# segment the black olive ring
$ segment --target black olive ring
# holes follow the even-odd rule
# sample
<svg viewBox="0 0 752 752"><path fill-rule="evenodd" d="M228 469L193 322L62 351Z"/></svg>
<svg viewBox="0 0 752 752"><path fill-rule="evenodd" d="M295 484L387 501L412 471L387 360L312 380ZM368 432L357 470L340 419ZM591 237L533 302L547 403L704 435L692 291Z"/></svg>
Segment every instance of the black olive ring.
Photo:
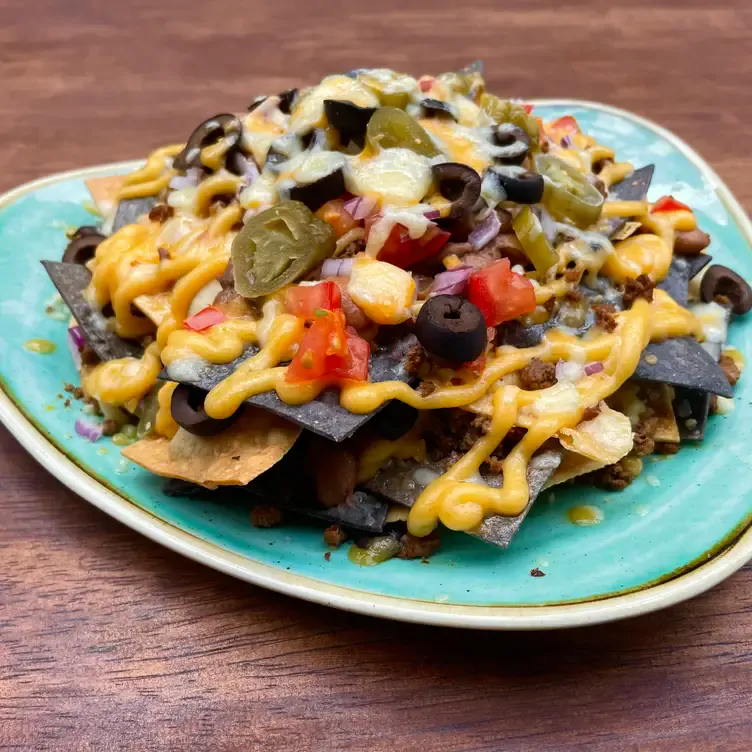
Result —
<svg viewBox="0 0 752 752"><path fill-rule="evenodd" d="M505 123L496 127L494 134L494 140L496 145L504 149L504 153L495 158L500 164L511 165L521 165L529 153L531 142L529 136L520 128L510 123Z"/></svg>
<svg viewBox="0 0 752 752"><path fill-rule="evenodd" d="M442 359L454 362L469 362L475 360L484 352L487 341L487 330L483 315L477 306L464 298L454 295L437 295L427 300L421 308L415 323L415 333L420 343L429 354Z"/></svg>
<svg viewBox="0 0 752 752"><path fill-rule="evenodd" d="M96 228L84 227L80 227L72 237L64 252L62 262L84 265L94 257L96 249L100 243L106 239Z"/></svg>
<svg viewBox="0 0 752 752"><path fill-rule="evenodd" d="M543 197L544 189L544 180L542 175L517 168L491 167L490 171L496 179L500 187L506 195L506 200L520 204L535 204L540 202Z"/></svg>
<svg viewBox="0 0 752 752"><path fill-rule="evenodd" d="M741 315L748 313L752 307L752 288L742 277L732 270L724 266L715 264L709 267L702 278L700 290L702 301L711 302L720 296L729 300L734 314Z"/></svg>
<svg viewBox="0 0 752 752"><path fill-rule="evenodd" d="M476 171L464 164L451 162L447 162L432 166L432 171L434 179L442 196L451 202L450 218L457 218L472 212L476 206L481 193L481 179Z"/></svg>
<svg viewBox="0 0 752 752"><path fill-rule="evenodd" d="M176 423L182 428L190 433L200 436L210 436L221 432L230 426L241 413L242 408L226 419L215 419L208 416L204 409L204 403L206 396L206 391L194 386L180 383L173 392L171 400L171 414Z"/></svg>
<svg viewBox="0 0 752 752"><path fill-rule="evenodd" d="M184 149L175 158L173 162L174 168L180 171L185 171L192 167L201 167L200 155L202 149L217 142L224 137L230 137L228 152L238 146L242 133L242 122L233 114L219 114L201 123L192 133Z"/></svg>

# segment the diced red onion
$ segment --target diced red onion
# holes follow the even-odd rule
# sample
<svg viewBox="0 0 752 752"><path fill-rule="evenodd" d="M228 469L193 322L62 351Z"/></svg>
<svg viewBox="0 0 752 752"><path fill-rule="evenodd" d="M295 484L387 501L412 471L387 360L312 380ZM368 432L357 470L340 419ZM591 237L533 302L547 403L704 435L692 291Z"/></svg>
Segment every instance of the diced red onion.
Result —
<svg viewBox="0 0 752 752"><path fill-rule="evenodd" d="M564 135L566 136L563 136L560 143L563 148L571 148L572 146L572 140L570 136L568 135Z"/></svg>
<svg viewBox="0 0 752 752"><path fill-rule="evenodd" d="M201 177L202 171L197 168L189 168L184 176L178 175L172 178L169 183L169 187L174 190L180 190L186 188L190 188L198 186Z"/></svg>
<svg viewBox="0 0 752 752"><path fill-rule="evenodd" d="M343 209L347 212L356 220L361 220L371 215L377 204L377 198L365 196L363 197L355 197L345 202Z"/></svg>
<svg viewBox="0 0 752 752"><path fill-rule="evenodd" d="M254 160L242 154L238 154L236 158L238 160L243 172L242 177L245 185L251 185L260 175L259 170Z"/></svg>
<svg viewBox="0 0 752 752"><path fill-rule="evenodd" d="M81 370L82 362L81 354L86 342L82 329L78 326L73 326L68 329L67 336L67 344L72 358L76 368L79 372Z"/></svg>
<svg viewBox="0 0 752 752"><path fill-rule="evenodd" d="M590 376L602 372L604 369L604 364L601 362L594 362L584 365L584 371L585 375Z"/></svg>
<svg viewBox="0 0 752 752"><path fill-rule="evenodd" d="M440 210L430 210L432 211L425 212L424 215L425 218L432 221L439 219L441 216Z"/></svg>
<svg viewBox="0 0 752 752"><path fill-rule="evenodd" d="M497 236L501 228L501 223L496 212L492 210L484 220L469 234L468 241L475 251L481 249Z"/></svg>
<svg viewBox="0 0 752 752"><path fill-rule="evenodd" d="M333 277L348 277L352 274L353 258L333 259L329 258L323 262L320 275L321 279Z"/></svg>
<svg viewBox="0 0 752 752"><path fill-rule="evenodd" d="M102 424L82 418L78 418L75 422L74 427L76 433L91 442L97 441L103 434L103 428Z"/></svg>
<svg viewBox="0 0 752 752"><path fill-rule="evenodd" d="M457 295L463 293L467 285L468 279L474 270L470 267L462 266L438 274L435 278L428 297L444 294L451 295Z"/></svg>
<svg viewBox="0 0 752 752"><path fill-rule="evenodd" d="M575 382L581 378L583 374L583 366L576 362L560 360L556 363L555 374L558 381Z"/></svg>

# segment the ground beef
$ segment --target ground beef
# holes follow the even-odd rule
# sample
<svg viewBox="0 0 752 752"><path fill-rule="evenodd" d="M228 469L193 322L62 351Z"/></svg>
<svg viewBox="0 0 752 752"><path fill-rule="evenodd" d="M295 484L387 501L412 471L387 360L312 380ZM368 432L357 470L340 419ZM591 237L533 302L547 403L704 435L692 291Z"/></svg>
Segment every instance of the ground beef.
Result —
<svg viewBox="0 0 752 752"><path fill-rule="evenodd" d="M658 422L655 416L641 419L636 427L633 436L633 448L632 452L635 456L640 457L646 456L652 454L655 449L654 433Z"/></svg>
<svg viewBox="0 0 752 752"><path fill-rule="evenodd" d="M655 442L655 453L663 455L671 455L676 454L679 450L681 445L677 442Z"/></svg>
<svg viewBox="0 0 752 752"><path fill-rule="evenodd" d="M323 535L324 541L329 547L337 548L348 539L348 535L342 526L338 524L335 524L325 529Z"/></svg>
<svg viewBox="0 0 752 752"><path fill-rule="evenodd" d="M119 426L117 421L112 419L108 419L104 421L102 426L103 430L103 435L107 436L111 436L118 432Z"/></svg>
<svg viewBox="0 0 752 752"><path fill-rule="evenodd" d="M610 304L601 303L593 305L592 308L596 318L596 324L601 327L607 332L613 332L618 324L614 315L616 311L615 307Z"/></svg>
<svg viewBox="0 0 752 752"><path fill-rule="evenodd" d="M416 390L420 396L425 397L431 394L436 390L436 386L433 382L427 381L422 381L418 386Z"/></svg>
<svg viewBox="0 0 752 752"><path fill-rule="evenodd" d="M149 219L156 222L163 223L174 215L174 208L164 203L159 203L152 207L149 213Z"/></svg>
<svg viewBox="0 0 752 752"><path fill-rule="evenodd" d="M251 521L254 527L263 528L270 528L279 525L282 520L282 515L280 510L272 506L258 505L253 508L250 515Z"/></svg>
<svg viewBox="0 0 752 752"><path fill-rule="evenodd" d="M575 288L574 289L570 289L566 291L565 296L566 300L573 302L580 302L583 296L581 291Z"/></svg>
<svg viewBox="0 0 752 752"><path fill-rule="evenodd" d="M630 278L626 278L624 285L623 300L625 307L630 307L637 298L642 297L650 303L653 298L653 291L656 285L651 278L645 274L641 274L636 279Z"/></svg>
<svg viewBox="0 0 752 752"><path fill-rule="evenodd" d="M482 430L473 424L476 417L472 413L459 409L450 408L432 411L430 413L423 436L426 442L431 458L436 461L440 461L453 458L466 453L482 434Z"/></svg>
<svg viewBox="0 0 752 752"><path fill-rule="evenodd" d="M158 256L160 261L166 261L170 259L170 255L168 249L159 246L158 251Z"/></svg>
<svg viewBox="0 0 752 752"><path fill-rule="evenodd" d="M594 486L610 490L621 490L627 487L639 474L641 470L641 466L635 462L628 462L622 460L612 465L607 466L590 475Z"/></svg>
<svg viewBox="0 0 752 752"><path fill-rule="evenodd" d="M731 386L735 386L741 375L741 373L734 360L734 359L727 355L723 354L720 357L719 364Z"/></svg>
<svg viewBox="0 0 752 752"><path fill-rule="evenodd" d="M583 414L582 421L587 421L592 420L597 417L600 413L600 406L594 406L592 407L587 407Z"/></svg>
<svg viewBox="0 0 752 752"><path fill-rule="evenodd" d="M530 575L533 577L544 577L545 573L541 570L539 568L535 568L530 570Z"/></svg>
<svg viewBox="0 0 752 752"><path fill-rule="evenodd" d="M570 269L566 269L563 273L564 278L568 281L574 283L579 282L582 275L582 270L576 267Z"/></svg>
<svg viewBox="0 0 752 752"><path fill-rule="evenodd" d="M555 374L555 368L554 364L544 362L540 359L534 358L528 365L519 372L520 384L521 388L525 390L537 390L546 388L554 385L557 381Z"/></svg>
<svg viewBox="0 0 752 752"><path fill-rule="evenodd" d="M483 415L476 415L471 424L475 428L480 429L483 434L487 434L491 427L491 419Z"/></svg>
<svg viewBox="0 0 752 752"><path fill-rule="evenodd" d="M401 546L400 552L397 554L397 558L408 559L427 558L433 554L440 546L440 538L436 532L433 532L424 537L417 537L408 533L403 535L400 540Z"/></svg>
<svg viewBox="0 0 752 752"><path fill-rule="evenodd" d="M410 376L417 376L426 361L426 354L424 349L421 345L417 344L408 350L405 359L404 366L406 373Z"/></svg>
<svg viewBox="0 0 752 752"><path fill-rule="evenodd" d="M503 460L493 455L492 455L484 460L484 462L488 467L488 471L492 474L497 475L501 474L503 470Z"/></svg>
<svg viewBox="0 0 752 752"><path fill-rule="evenodd" d="M76 391L74 391L74 397L77 399L83 399L84 404L89 405L92 409L95 415L102 415L102 411L100 406L97 400L91 397L84 396L83 390L80 390L81 396L82 397L78 397Z"/></svg>

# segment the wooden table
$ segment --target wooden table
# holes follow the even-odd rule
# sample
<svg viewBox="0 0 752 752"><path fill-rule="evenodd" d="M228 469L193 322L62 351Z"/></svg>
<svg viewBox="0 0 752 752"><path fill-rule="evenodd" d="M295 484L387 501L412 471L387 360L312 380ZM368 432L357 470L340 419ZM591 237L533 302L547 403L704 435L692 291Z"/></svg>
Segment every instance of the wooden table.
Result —
<svg viewBox="0 0 752 752"><path fill-rule="evenodd" d="M124 749L424 750L749 749L752 736L750 674L752 647L752 570L748 568L689 604L623 623L550 634L469 633L384 622L295 601L236 581L181 558L132 532L70 493L35 464L4 429L0 431L0 747L25 750ZM620 105L661 122L701 151L747 206L752 209L752 158L750 154L752 59L748 53L752 8L747 1L645 0L564 3L554 0L507 4L496 1L384 0L378 4L315 0L251 0L94 2L53 0L0 0L0 191L53 171L141 156L158 143L185 139L193 124L216 112L242 110L254 95L316 80L328 72L381 65L418 73L455 69L477 57L486 60L489 89L522 97L579 97Z"/></svg>

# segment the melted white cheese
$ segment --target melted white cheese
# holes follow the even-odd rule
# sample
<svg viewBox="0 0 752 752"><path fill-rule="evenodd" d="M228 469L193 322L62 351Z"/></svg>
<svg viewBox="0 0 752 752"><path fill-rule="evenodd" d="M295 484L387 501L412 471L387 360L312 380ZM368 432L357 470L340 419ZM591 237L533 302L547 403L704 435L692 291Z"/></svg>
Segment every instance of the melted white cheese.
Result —
<svg viewBox="0 0 752 752"><path fill-rule="evenodd" d="M369 159L358 157L351 158L345 174L347 188L352 194L376 197L382 205L392 205L398 207L404 207L416 204L426 196L432 184L431 162L427 158L408 149L397 148L384 150Z"/></svg>

